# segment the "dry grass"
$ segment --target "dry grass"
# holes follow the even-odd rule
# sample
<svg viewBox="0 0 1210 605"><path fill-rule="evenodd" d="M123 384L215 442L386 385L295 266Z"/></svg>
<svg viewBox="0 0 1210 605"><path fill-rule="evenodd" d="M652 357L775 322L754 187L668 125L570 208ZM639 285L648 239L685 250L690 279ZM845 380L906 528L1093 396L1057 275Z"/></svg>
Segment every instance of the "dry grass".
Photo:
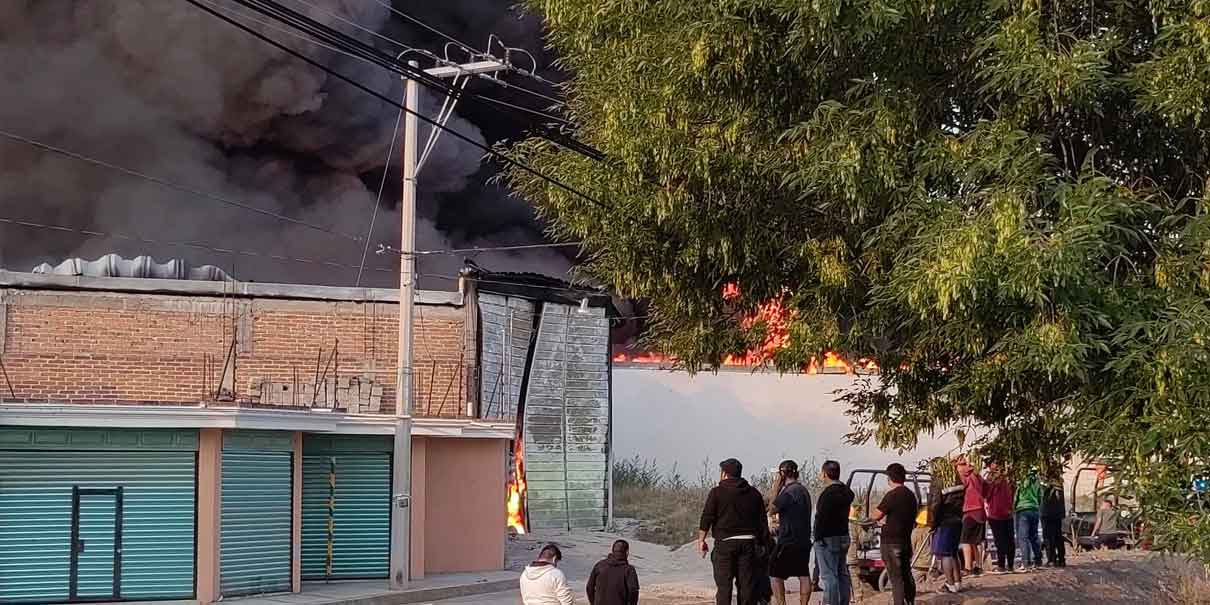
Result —
<svg viewBox="0 0 1210 605"><path fill-rule="evenodd" d="M1180 605L1210 605L1210 579L1205 568L1195 565L1189 565L1182 570L1177 579L1175 600Z"/></svg>
<svg viewBox="0 0 1210 605"><path fill-rule="evenodd" d="M640 524L635 533L635 539L677 548L695 539L699 524L702 505L708 492L708 488L700 487L695 488L685 487L680 488L619 486L615 493L615 515L639 520Z"/></svg>
<svg viewBox="0 0 1210 605"><path fill-rule="evenodd" d="M674 468L668 473L661 472L655 462L636 457L615 462L613 471L614 489L614 513L616 517L633 519L640 522L632 534L636 539L672 547L682 546L696 539L703 504L708 493L717 481L717 467L705 461L694 480L687 480ZM763 493L767 494L771 486L771 477L754 473L750 480ZM808 471L804 471L804 482L813 495L817 493L818 484ZM802 469L817 469L818 465L813 460L802 464Z"/></svg>

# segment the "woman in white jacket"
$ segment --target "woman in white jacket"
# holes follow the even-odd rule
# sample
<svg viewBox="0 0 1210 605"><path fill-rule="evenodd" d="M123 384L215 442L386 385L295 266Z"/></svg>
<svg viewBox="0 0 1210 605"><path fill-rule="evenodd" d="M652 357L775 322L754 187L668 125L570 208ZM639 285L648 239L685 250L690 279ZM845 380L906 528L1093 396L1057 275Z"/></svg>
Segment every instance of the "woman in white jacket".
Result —
<svg viewBox="0 0 1210 605"><path fill-rule="evenodd" d="M561 552L555 544L548 544L542 548L537 560L525 568L520 579L520 591L524 605L574 605L574 597L563 572L557 568L562 557Z"/></svg>

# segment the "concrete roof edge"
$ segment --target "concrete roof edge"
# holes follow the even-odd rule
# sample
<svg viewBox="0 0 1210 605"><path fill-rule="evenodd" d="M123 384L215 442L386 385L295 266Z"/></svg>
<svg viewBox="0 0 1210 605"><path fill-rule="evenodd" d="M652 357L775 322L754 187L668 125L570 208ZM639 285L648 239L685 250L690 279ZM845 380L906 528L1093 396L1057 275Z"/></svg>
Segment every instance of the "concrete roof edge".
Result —
<svg viewBox="0 0 1210 605"><path fill-rule="evenodd" d="M398 303L398 290L394 289L262 283L258 282L181 280L142 278L96 277L15 272L0 269L0 287L23 289L39 289L160 294L184 296L199 296L366 302ZM415 302L426 305L462 306L464 302L462 294L457 292L418 290Z"/></svg>
<svg viewBox="0 0 1210 605"><path fill-rule="evenodd" d="M102 426L117 428L205 428L283 430L324 433L394 435L397 419L391 415L353 415L336 412L321 412L313 410L263 409L191 405L187 406L170 405L86 404L59 403L43 404L0 402L0 416L5 424L17 426L95 427ZM480 420L412 417L414 436L510 439L514 437L514 424Z"/></svg>

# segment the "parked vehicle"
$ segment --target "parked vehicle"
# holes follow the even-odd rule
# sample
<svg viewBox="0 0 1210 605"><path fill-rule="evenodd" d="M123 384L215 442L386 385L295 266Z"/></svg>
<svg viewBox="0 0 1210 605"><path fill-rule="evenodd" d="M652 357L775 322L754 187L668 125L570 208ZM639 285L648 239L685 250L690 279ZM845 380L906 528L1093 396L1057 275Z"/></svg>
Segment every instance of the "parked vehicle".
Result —
<svg viewBox="0 0 1210 605"><path fill-rule="evenodd" d="M1111 500L1122 517L1120 524L1122 528L1120 544L1123 548L1132 549L1138 546L1140 531L1140 517L1137 503L1115 479L1112 466L1101 464L1081 467L1076 472L1071 488L1066 532L1069 544L1076 545L1083 543L1087 545L1091 537L1100 503L1107 498Z"/></svg>
<svg viewBox="0 0 1210 605"><path fill-rule="evenodd" d="M887 476L884 469L858 469L851 472L846 483L856 496L850 514L852 541L849 558L851 566L855 566L858 578L880 591L887 588L889 580L880 551L880 526L865 521L888 490ZM927 521L927 499L931 476L927 471L908 471L906 486L913 490L920 505L916 529L913 533L913 543L917 552L928 534ZM923 578L927 568L918 571L918 575Z"/></svg>

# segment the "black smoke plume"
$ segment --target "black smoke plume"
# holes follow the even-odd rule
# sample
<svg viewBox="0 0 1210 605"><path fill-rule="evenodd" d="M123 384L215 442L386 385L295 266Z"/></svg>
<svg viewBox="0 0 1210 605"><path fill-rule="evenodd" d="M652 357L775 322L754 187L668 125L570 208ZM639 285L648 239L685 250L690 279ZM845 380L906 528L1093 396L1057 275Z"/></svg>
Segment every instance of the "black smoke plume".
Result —
<svg viewBox="0 0 1210 605"><path fill-rule="evenodd" d="M5 0L0 3L0 130L11 132L346 233L365 235L384 170L388 181L373 233L363 285L390 286L397 283L397 258L374 254L379 242L394 245L400 237L398 153L385 164L398 111L180 0ZM113 251L128 257L144 254L217 265L246 280L346 285L354 283L362 245L241 210L0 138L0 218L80 229L68 231L0 223L0 266L17 271L72 256L95 257ZM535 243L542 240L541 227L525 204L486 182L496 168L476 148L444 136L420 176L419 249ZM438 2L394 2L399 9L475 47L486 48L490 34L533 53L540 69L553 59L542 51L541 23L497 0L459 0ZM410 45L443 54L447 41L393 14L375 0L281 0L286 5L385 50L399 50L334 18L333 14ZM400 81L382 70L307 43L272 26L254 23L248 12L228 0L206 0L274 38L396 99L401 93ZM525 125L492 110L469 108L455 115L448 125L487 143L524 136ZM563 252L546 250L521 253L483 253L475 260L489 269L563 274L571 264ZM453 283L434 276L455 274L462 259L443 255L421 259L424 288L453 288ZM475 81L470 89L534 108L544 108L541 99ZM422 93L424 109L435 115L442 98ZM248 251L318 262L285 261L225 250ZM514 77L514 83L554 94L537 83ZM417 131L423 145L429 128Z"/></svg>

